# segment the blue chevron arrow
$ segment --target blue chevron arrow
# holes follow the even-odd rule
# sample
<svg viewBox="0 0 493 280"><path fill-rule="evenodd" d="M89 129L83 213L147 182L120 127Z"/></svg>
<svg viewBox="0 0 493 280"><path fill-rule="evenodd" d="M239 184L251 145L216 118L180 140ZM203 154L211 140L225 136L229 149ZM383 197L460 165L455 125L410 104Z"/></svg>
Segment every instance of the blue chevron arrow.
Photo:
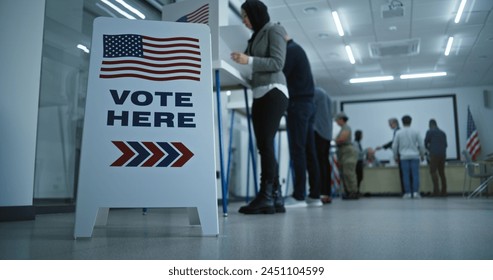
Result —
<svg viewBox="0 0 493 280"><path fill-rule="evenodd" d="M163 148L163 149L167 154L167 156L156 166L159 167L166 167L168 166L180 155L169 143L165 142L157 142L157 144Z"/></svg>
<svg viewBox="0 0 493 280"><path fill-rule="evenodd" d="M134 141L128 141L128 144L137 152L137 156L125 166L135 167L140 165L144 160L148 158L150 154L147 149L138 142Z"/></svg>

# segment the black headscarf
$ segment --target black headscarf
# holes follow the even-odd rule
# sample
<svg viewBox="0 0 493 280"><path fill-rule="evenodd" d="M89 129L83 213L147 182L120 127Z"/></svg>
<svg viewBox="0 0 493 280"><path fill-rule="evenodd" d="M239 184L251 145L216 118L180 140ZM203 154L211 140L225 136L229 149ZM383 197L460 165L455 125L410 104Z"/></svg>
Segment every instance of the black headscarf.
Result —
<svg viewBox="0 0 493 280"><path fill-rule="evenodd" d="M270 18L268 12L267 6L262 2L258 0L246 0L241 7L246 13L251 24L254 32L253 38L256 34L264 25L270 21Z"/></svg>

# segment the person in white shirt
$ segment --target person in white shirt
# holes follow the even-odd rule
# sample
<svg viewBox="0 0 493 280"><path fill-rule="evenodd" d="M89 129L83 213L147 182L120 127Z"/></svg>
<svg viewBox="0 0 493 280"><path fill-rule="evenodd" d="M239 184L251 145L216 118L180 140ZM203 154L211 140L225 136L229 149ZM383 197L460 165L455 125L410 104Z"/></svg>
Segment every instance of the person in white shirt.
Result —
<svg viewBox="0 0 493 280"><path fill-rule="evenodd" d="M419 187L419 168L420 160L423 161L425 150L422 138L418 132L410 127L412 120L411 116L406 115L402 117L403 128L396 133L392 144L392 148L395 160L400 163L400 167L402 171L402 175L404 186L404 193L403 198L420 198ZM411 176L412 178L412 187L411 184Z"/></svg>

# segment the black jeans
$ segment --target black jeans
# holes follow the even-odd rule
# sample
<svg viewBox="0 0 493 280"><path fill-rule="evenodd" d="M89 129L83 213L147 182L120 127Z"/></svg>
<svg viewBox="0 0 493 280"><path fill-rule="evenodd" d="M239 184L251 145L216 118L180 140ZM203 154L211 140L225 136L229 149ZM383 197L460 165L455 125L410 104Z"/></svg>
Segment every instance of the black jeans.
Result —
<svg viewBox="0 0 493 280"><path fill-rule="evenodd" d="M275 88L260 98L254 98L252 106L252 122L258 150L261 157L261 184L268 182L272 183L273 181L278 179L279 174L278 165L275 154L274 139L279 127L280 121L286 110L288 105L288 99L281 91Z"/></svg>
<svg viewBox="0 0 493 280"><path fill-rule="evenodd" d="M331 169L329 157L330 157L330 141L322 137L315 131L315 144L316 148L319 167L320 173L319 171L320 177L320 190L322 195L326 195L330 197L331 195L331 175L332 169Z"/></svg>
<svg viewBox="0 0 493 280"><path fill-rule="evenodd" d="M309 177L309 198L320 198L320 185L319 166L315 146L313 125L315 114L315 106L312 99L290 99L288 107L287 124L289 140L290 153L293 170L294 191L292 196L298 200L304 200L306 191L306 176L307 170Z"/></svg>
<svg viewBox="0 0 493 280"><path fill-rule="evenodd" d="M357 181L358 193L360 190L361 183L363 179L363 172L364 164L363 160L358 160L356 164L356 173Z"/></svg>

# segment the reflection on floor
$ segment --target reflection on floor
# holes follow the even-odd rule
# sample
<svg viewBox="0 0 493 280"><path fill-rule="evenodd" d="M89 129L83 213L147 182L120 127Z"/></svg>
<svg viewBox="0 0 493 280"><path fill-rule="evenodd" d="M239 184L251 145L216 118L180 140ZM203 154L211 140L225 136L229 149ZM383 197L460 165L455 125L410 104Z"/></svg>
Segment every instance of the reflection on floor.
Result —
<svg viewBox="0 0 493 280"><path fill-rule="evenodd" d="M111 209L106 227L95 227L92 238L73 239L75 213L49 214L38 215L34 221L0 222L0 259L53 259L57 260L84 259L158 259L254 259L378 259L382 260L399 259L493 259L493 199L484 198L468 200L461 197L437 198L424 198L420 200L404 200L396 197L378 198L371 197L353 201L335 199L333 203L321 207L288 209L287 213L270 215L243 215L236 212L242 203L229 203L229 217L224 218L220 207L219 219L220 233L218 237L201 237L201 226L190 226L186 209L178 208L149 209L148 215L142 215L142 209Z"/></svg>

